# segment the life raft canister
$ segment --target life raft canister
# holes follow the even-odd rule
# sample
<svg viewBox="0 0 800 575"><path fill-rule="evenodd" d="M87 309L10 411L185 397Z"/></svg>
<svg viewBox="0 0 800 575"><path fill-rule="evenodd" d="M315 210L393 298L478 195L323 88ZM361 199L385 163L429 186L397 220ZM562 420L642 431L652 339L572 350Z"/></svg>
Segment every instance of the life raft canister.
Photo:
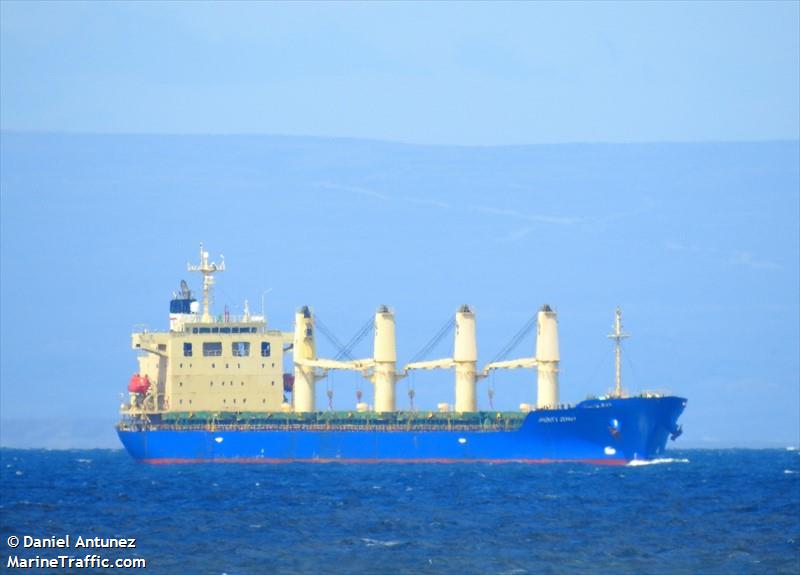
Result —
<svg viewBox="0 0 800 575"><path fill-rule="evenodd" d="M128 391L132 393L145 394L148 390L150 386L150 381L148 376L146 375L143 377L137 373L132 376L129 382Z"/></svg>

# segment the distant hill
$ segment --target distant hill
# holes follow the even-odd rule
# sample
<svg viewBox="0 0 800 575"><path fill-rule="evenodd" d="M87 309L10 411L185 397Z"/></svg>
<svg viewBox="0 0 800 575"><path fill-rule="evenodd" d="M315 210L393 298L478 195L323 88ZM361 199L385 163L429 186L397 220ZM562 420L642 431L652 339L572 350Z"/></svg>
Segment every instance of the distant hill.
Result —
<svg viewBox="0 0 800 575"><path fill-rule="evenodd" d="M228 269L218 280L214 308L240 311L245 299L258 311L263 297L272 325L290 331L293 309L308 303L344 341L384 302L396 309L400 361L411 359L462 302L477 309L480 361L489 361L543 302L558 309L561 329L561 397L567 402L605 391L613 384L609 331L615 305L623 306L626 329L634 335L625 347L624 382L633 390L666 388L689 397L683 441L700 445L784 445L796 440L800 425L799 302L799 142L605 145L595 144L489 147L435 147L359 140L264 136L77 135L1 133L0 138L0 338L0 416L5 421L114 419L127 379L136 367L128 336L135 323L165 328L168 299L182 278L199 287L184 265L195 258L201 240L213 254L225 253ZM533 398L535 374L513 371L479 384L480 403L488 408L487 385L495 385L495 407L510 409ZM407 386L414 385L417 405L426 409L453 398L451 373L416 374L398 384L399 404L405 407ZM359 382L370 399L370 385L349 374L335 374L332 383L335 406L352 406ZM521 356L533 352L533 334L515 352ZM337 351L322 339L319 353L333 355ZM431 354L449 356L449 341ZM367 342L356 353L370 355ZM319 403L326 404L322 382Z"/></svg>

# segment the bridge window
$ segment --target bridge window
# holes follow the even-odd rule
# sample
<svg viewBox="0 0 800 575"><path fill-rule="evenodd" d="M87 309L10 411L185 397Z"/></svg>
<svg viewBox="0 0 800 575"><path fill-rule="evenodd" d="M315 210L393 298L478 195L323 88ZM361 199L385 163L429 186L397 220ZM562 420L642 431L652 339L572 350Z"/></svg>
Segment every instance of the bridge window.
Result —
<svg viewBox="0 0 800 575"><path fill-rule="evenodd" d="M238 357L244 357L249 356L250 352L250 342L232 342L232 352L233 356Z"/></svg>
<svg viewBox="0 0 800 575"><path fill-rule="evenodd" d="M222 342L203 342L203 355L208 357L209 356L221 356L222 352Z"/></svg>
<svg viewBox="0 0 800 575"><path fill-rule="evenodd" d="M199 329L199 333L210 333L210 331L211 331L209 327L202 327L200 328Z"/></svg>
<svg viewBox="0 0 800 575"><path fill-rule="evenodd" d="M231 328L229 327L221 327L220 329L220 333L231 333Z"/></svg>
<svg viewBox="0 0 800 575"><path fill-rule="evenodd" d="M269 357L271 352L270 346L270 342L266 341L262 341L261 344L261 356L264 357Z"/></svg>
<svg viewBox="0 0 800 575"><path fill-rule="evenodd" d="M192 343L185 342L183 345L183 353L184 357L191 357L192 355Z"/></svg>

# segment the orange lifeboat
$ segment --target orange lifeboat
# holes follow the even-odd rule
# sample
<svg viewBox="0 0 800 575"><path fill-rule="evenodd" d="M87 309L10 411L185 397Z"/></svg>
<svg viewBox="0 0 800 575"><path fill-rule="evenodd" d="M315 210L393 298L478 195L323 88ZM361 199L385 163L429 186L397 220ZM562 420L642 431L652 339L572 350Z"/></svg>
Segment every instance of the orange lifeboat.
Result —
<svg viewBox="0 0 800 575"><path fill-rule="evenodd" d="M149 376L145 375L144 378L137 373L132 376L129 382L128 391L132 393L144 394L148 391L150 384Z"/></svg>

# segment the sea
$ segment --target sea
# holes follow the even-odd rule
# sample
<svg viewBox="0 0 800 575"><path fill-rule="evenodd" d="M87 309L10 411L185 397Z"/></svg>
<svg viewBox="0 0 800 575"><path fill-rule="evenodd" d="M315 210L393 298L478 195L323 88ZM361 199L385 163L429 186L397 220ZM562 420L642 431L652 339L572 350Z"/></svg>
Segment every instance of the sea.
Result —
<svg viewBox="0 0 800 575"><path fill-rule="evenodd" d="M154 466L136 463L122 450L57 451L1 449L2 495L0 502L0 572L54 573L277 574L481 574L504 575L543 574L696 574L800 574L800 452L788 449L671 451L669 458L644 465L609 467L581 464L279 464L275 465L195 464ZM146 568L20 567L19 559L70 557L82 560L91 555L111 560L144 559ZM70 535L70 548L25 547L25 542L62 539ZM100 544L135 539L135 548L75 546L78 538Z"/></svg>

